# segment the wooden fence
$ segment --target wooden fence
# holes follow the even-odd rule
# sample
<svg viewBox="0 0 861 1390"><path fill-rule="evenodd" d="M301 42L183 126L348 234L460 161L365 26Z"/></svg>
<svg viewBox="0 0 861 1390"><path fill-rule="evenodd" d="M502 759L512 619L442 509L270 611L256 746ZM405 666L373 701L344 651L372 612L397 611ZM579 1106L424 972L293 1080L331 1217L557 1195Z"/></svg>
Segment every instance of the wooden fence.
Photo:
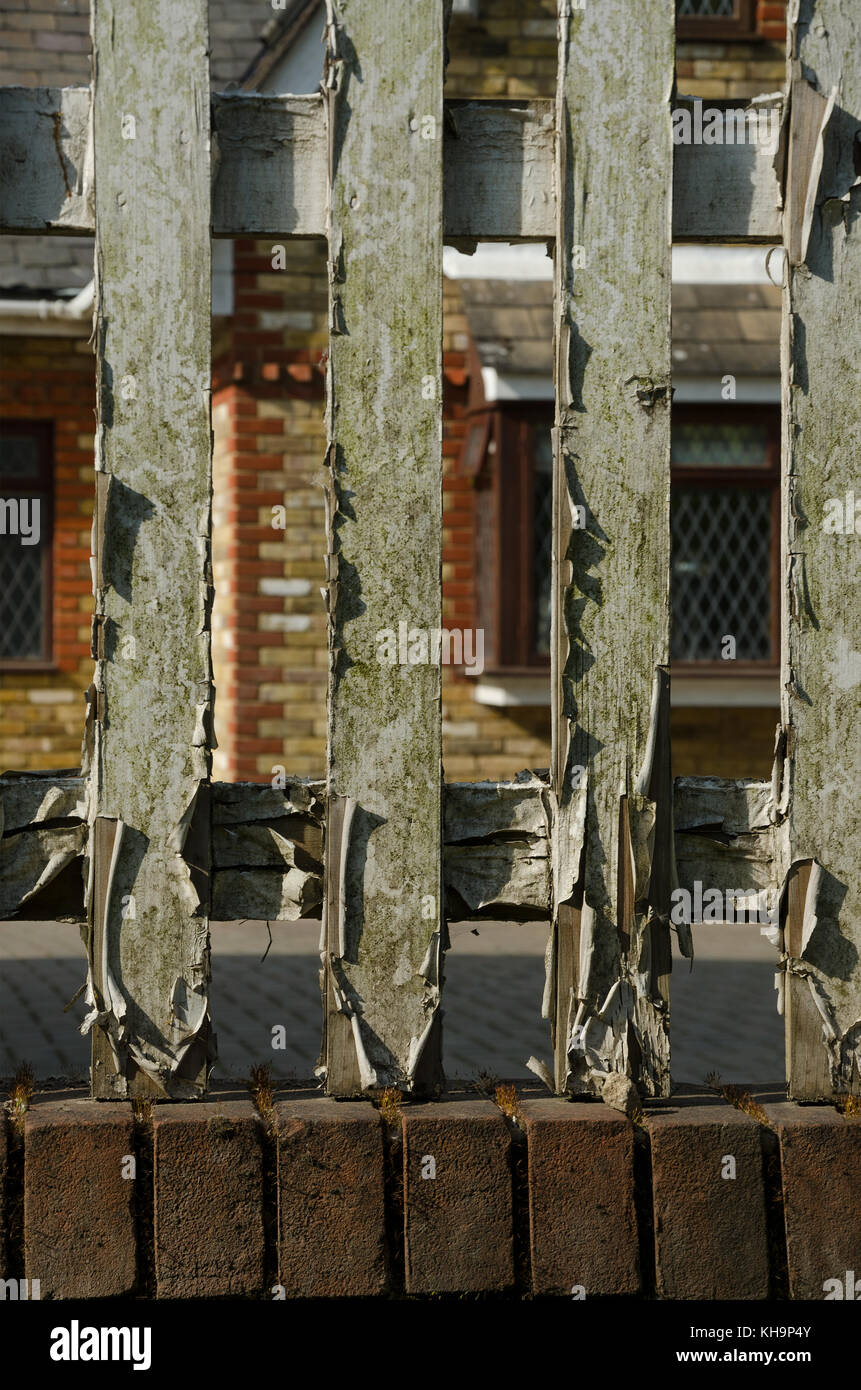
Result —
<svg viewBox="0 0 861 1390"><path fill-rule="evenodd" d="M847 0L801 0L791 15L787 87L779 154L756 145L673 144L673 0L559 2L557 101L443 101L444 0L328 0L326 77L319 96L210 95L206 0L93 0L94 81L90 90L2 89L1 231L95 235L98 381L92 682L82 771L3 777L0 908L5 917L87 917L93 1095L187 1097L204 1093L211 1064L208 918L296 918L322 912L323 1068L329 1093L343 1097L386 1085L433 1096L442 1082L440 1022L447 917L551 918L544 1009L554 1039L551 1084L559 1093L616 1092L628 1076L648 1095L668 1094L670 936L690 955L691 930L669 922L674 885L781 890L779 940L791 1096L807 1100L861 1088L861 610L855 517L840 535L822 525L828 501L852 491L861 431L857 362L861 301L860 177L861 61ZM326 237L329 257L328 478L329 736L325 784L289 779L285 788L210 783L213 703L210 651L210 236ZM379 664L375 634L404 620L429 630L441 627L442 244L480 240L553 242L555 255L555 391L551 773L501 784L443 785L440 666ZM772 783L673 780L669 745L670 241L784 242L783 387L782 704Z"/></svg>

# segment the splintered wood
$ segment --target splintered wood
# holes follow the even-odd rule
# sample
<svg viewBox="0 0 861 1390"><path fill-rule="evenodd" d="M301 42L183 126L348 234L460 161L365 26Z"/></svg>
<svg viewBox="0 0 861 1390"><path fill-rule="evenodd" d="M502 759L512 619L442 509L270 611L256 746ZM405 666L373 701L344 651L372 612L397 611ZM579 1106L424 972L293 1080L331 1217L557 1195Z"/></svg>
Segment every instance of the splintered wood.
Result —
<svg viewBox="0 0 861 1390"><path fill-rule="evenodd" d="M861 447L861 395L858 388L858 341L861 324L861 184L858 173L858 131L861 118L861 67L857 37L858 10L854 0L822 0L804 6L790 48L791 114L785 239L790 252L784 315L784 605L781 738L776 791L784 820L778 835L784 886L783 931L789 1091L796 1100L813 1100L861 1088L861 703L861 554L858 458Z"/></svg>
<svg viewBox="0 0 861 1390"><path fill-rule="evenodd" d="M327 864L321 980L327 1007L322 1068L329 1093L346 1095L379 1085L429 1092L442 1082L439 999L446 934L442 893L441 671L439 663L389 662L384 636L406 621L410 629L439 630L441 623L441 455L443 6L436 0L392 0L384 6L335 0L328 5L328 42L330 351L328 364L330 685L329 692Z"/></svg>
<svg viewBox="0 0 861 1390"><path fill-rule="evenodd" d="M633 24L627 0L610 0L575 11L562 0L557 111L556 422L554 437L553 777L551 795L554 911L544 1009L553 1022L556 1090L600 1091L612 1073L626 1075L651 1095L669 1090L668 978L670 970L670 894L673 882L672 797L669 745L669 455L672 142L670 100L674 19L672 0L651 6L648 24Z"/></svg>
<svg viewBox="0 0 861 1390"><path fill-rule="evenodd" d="M206 0L176 6L160 0L128 6L113 0L93 0L97 391L94 679L88 724L90 855L88 886L89 943L88 1024L93 1030L93 1093L99 1097L131 1095L195 1096L205 1089L210 1058L208 904L211 704L210 613L210 113Z"/></svg>

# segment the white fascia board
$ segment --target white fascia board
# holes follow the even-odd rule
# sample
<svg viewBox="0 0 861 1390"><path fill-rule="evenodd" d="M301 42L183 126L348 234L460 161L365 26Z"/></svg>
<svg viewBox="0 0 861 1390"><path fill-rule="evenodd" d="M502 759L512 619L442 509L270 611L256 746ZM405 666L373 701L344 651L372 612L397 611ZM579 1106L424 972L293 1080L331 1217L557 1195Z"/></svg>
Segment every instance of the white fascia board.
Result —
<svg viewBox="0 0 861 1390"><path fill-rule="evenodd" d="M733 404L725 401L722 395L722 381L720 377L674 377L673 404L704 403ZM780 379L776 377L749 378L736 378L735 393L735 403L780 403L781 397Z"/></svg>
<svg viewBox="0 0 861 1390"><path fill-rule="evenodd" d="M671 704L678 707L707 708L780 707L779 679L775 676L697 675L681 675L671 677ZM477 704L498 707L531 706L538 707L550 705L550 672L545 675L497 677L490 676L474 681L472 689L473 697Z"/></svg>
<svg viewBox="0 0 861 1390"><path fill-rule="evenodd" d="M777 252L768 259L774 248L767 245L735 245L681 244L672 247L672 281L679 284L780 284L781 259ZM443 251L443 273L450 279L494 279L524 281L553 281L553 264L545 242L516 244L480 242L471 256L447 245Z"/></svg>
<svg viewBox="0 0 861 1390"><path fill-rule="evenodd" d="M554 397L553 377L539 374L509 374L499 373L495 367L482 367L482 379L485 398L488 403L511 401L545 400L553 401Z"/></svg>
<svg viewBox="0 0 861 1390"><path fill-rule="evenodd" d="M489 404L510 401L551 401L555 398L552 377L538 374L505 374L492 367L482 367L482 379L485 399ZM673 404L713 403L724 404L721 379L716 377L676 378ZM736 402L742 404L769 403L779 404L781 399L780 378L736 378Z"/></svg>
<svg viewBox="0 0 861 1390"><path fill-rule="evenodd" d="M780 685L778 676L705 675L701 676L693 675L671 675L671 705L677 707L734 707L772 707L778 710L780 705Z"/></svg>
<svg viewBox="0 0 861 1390"><path fill-rule="evenodd" d="M768 259L774 247L766 245L733 245L679 244L672 247L672 282L678 284L720 284L724 285L757 284L780 284L781 258L777 252ZM767 260L771 275L766 269Z"/></svg>

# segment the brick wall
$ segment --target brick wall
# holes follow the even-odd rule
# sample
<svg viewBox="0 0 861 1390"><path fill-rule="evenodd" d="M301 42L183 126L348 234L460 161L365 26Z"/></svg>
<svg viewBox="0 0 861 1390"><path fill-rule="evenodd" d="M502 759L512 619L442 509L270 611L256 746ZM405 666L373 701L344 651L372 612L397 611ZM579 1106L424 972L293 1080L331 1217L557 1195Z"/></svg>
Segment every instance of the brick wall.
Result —
<svg viewBox="0 0 861 1390"><path fill-rule="evenodd" d="M53 570L53 670L0 671L0 765L4 770L73 767L79 764L84 718L83 693L93 677L89 650L92 597L90 566L90 535L93 504L93 461L95 393L93 353L86 340L9 337L0 341L0 411L5 419L52 421L54 425Z"/></svg>
<svg viewBox="0 0 861 1390"><path fill-rule="evenodd" d="M261 1113L234 1092L203 1103L163 1105L135 1119L130 1103L94 1103L73 1093L42 1094L15 1123L0 1109L0 1278L39 1280L41 1299L111 1297L284 1297L471 1294L548 1295L589 1300L613 1295L668 1300L825 1299L829 1282L861 1268L861 1225L848 1218L861 1202L861 1121L829 1107L787 1104L777 1088L731 1104L717 1094L684 1088L669 1101L649 1102L635 1123L603 1105L540 1097L534 1083L495 1092L498 1101L463 1095L381 1111L370 1101L336 1102L305 1091L281 1092Z"/></svg>
<svg viewBox="0 0 861 1390"><path fill-rule="evenodd" d="M234 312L231 343L216 359L213 421L214 453L213 560L216 595L213 617L213 659L216 688L216 731L219 743L214 759L214 776L226 780L269 781L277 765L297 775L321 775L324 768L327 651L325 605L320 591L325 582L323 364L326 345L327 290L324 245L309 240L286 243L286 268L273 271L273 243L247 239L234 243Z"/></svg>

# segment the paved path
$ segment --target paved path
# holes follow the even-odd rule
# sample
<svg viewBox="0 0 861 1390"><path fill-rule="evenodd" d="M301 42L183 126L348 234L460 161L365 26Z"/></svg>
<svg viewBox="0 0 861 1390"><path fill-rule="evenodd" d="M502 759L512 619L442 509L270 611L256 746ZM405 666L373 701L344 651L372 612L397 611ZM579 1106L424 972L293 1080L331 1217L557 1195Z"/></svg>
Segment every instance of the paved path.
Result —
<svg viewBox="0 0 861 1390"><path fill-rule="evenodd" d="M320 1022L317 948L319 923L274 924L272 948L261 964L268 939L265 923L212 924L213 1008L220 1060L217 1075L244 1077L255 1062L271 1062L275 1077L309 1078L317 1059ZM685 961L675 960L672 981L673 1076L676 1081L701 1082L708 1072L717 1071L724 1081L770 1083L783 1077L783 1021L776 1013L773 978L776 953L754 926L696 927L697 960L691 973ZM475 1078L481 1071L508 1078L529 1076L523 1063L531 1053L550 1061L549 1025L540 1018L546 928L540 924L485 923L475 933L468 923L451 927L453 947L446 960L444 1060L450 1078ZM54 923L0 923L0 1076L9 1076L23 1058L32 1063L38 1077L87 1078L90 1042L78 1034L82 1001L62 1011L85 977L84 954L77 928ZM280 1024L286 1029L286 1050L271 1048L272 1030Z"/></svg>

